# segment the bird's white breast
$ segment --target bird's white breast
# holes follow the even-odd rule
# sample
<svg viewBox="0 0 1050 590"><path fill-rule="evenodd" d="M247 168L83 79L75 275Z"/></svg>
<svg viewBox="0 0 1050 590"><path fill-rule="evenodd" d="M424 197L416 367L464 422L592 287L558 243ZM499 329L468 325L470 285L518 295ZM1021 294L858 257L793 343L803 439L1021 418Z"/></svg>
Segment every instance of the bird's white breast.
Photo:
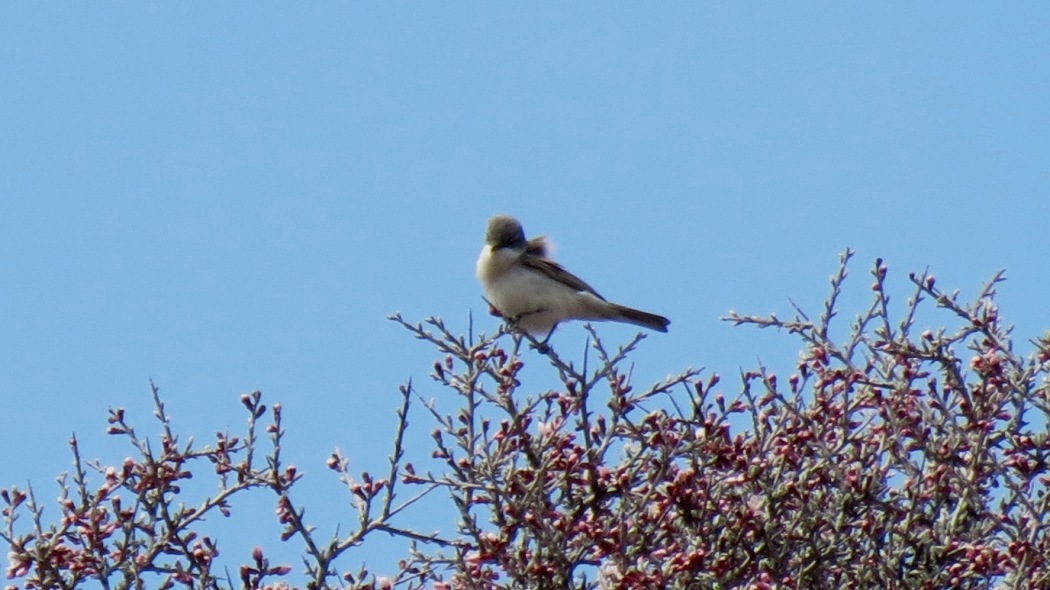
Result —
<svg viewBox="0 0 1050 590"><path fill-rule="evenodd" d="M484 287L486 298L507 318L518 319L522 328L535 334L546 335L557 322L574 317L595 317L590 307L605 303L588 293L584 293L553 280L541 273L518 264L521 253L506 249L493 250L487 244L482 250L476 265L477 277Z"/></svg>
<svg viewBox="0 0 1050 590"><path fill-rule="evenodd" d="M486 244L482 249L476 263L476 275L479 280L486 288L501 275L516 261L518 254L505 249L494 251L491 246Z"/></svg>

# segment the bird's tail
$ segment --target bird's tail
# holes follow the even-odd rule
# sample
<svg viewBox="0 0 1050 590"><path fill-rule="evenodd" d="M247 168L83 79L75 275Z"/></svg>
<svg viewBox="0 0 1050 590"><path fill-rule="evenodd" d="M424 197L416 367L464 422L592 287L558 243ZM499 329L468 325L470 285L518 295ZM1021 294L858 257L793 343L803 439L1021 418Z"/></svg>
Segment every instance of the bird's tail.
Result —
<svg viewBox="0 0 1050 590"><path fill-rule="evenodd" d="M611 304L618 316L609 319L622 321L637 325L661 332L667 332L670 320L662 316L616 304Z"/></svg>

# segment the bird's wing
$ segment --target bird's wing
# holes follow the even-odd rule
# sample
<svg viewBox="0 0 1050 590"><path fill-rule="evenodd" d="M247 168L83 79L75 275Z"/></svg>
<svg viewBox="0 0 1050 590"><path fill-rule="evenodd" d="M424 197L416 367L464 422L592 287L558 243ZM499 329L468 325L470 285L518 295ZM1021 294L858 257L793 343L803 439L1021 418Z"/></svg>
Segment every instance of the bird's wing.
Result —
<svg viewBox="0 0 1050 590"><path fill-rule="evenodd" d="M578 291L587 292L605 301L592 287L576 276L566 270L559 264L548 258L532 255L527 253L522 256L521 261L524 266L540 273L554 280Z"/></svg>

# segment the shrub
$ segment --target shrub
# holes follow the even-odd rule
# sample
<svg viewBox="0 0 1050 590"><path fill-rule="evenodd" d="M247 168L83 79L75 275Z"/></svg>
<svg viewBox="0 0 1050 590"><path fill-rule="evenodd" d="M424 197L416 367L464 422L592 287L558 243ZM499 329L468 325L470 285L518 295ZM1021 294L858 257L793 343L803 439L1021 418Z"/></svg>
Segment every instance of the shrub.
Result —
<svg viewBox="0 0 1050 590"><path fill-rule="evenodd" d="M238 437L223 433L208 447L180 446L154 390L162 432L158 450L137 436L119 409L111 412L110 433L129 438L141 456L118 466L86 465L72 440L76 468L60 502L61 520L46 523L31 491L3 490L6 541L10 546L8 576L34 588L76 588L93 579L108 587L142 587L154 575L163 587L231 587L235 582L212 571L217 543L198 530L202 515L224 511L234 496L255 488L274 492L285 538L303 542L306 587L481 589L518 588L1050 588L1050 509L1047 491L1050 341L1039 340L1030 358L1019 356L994 301L1000 273L969 304L941 291L930 274L909 277L914 289L900 318L891 317L882 261L871 271L873 301L836 340L831 334L851 252L845 253L820 316L813 320L799 308L791 320L730 314L728 322L781 329L800 339L803 347L795 372L783 379L763 367L743 373L741 391L730 399L718 389L720 377L689 370L644 388L631 383L628 360L642 337L610 350L590 327L592 352L572 360L526 336L502 330L490 337L457 337L437 318L418 325L392 318L442 354L430 377L457 397L456 410L448 414L417 396L411 384L404 386L389 474L352 476L339 452L327 460L356 502L355 529L327 541L319 538L290 494L301 475L280 461L281 407L266 411L257 392L242 398L249 413L247 433ZM335 561L377 531L409 540L405 558L390 577L338 570ZM432 468L418 470L407 460L404 443L410 405L417 400L433 422L433 451L415 460ZM444 501L457 530L425 535L410 527L404 509L427 496ZM178 483L207 461L222 485L218 494L183 508ZM268 563L261 548L240 569L240 584L251 589L284 582L292 568ZM526 361L547 364L557 384L549 389L530 387L520 379ZM915 327L927 303L948 314L955 327L932 330ZM257 422L267 416L268 451L256 435ZM15 530L20 515L30 518L29 531ZM88 469L97 471L103 483L90 486Z"/></svg>

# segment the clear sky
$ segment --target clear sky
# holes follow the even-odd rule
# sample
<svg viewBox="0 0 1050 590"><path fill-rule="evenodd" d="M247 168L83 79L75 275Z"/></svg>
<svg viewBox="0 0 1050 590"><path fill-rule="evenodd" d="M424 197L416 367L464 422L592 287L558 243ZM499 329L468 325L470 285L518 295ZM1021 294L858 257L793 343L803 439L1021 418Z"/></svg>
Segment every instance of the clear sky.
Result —
<svg viewBox="0 0 1050 590"><path fill-rule="evenodd" d="M636 356L635 377L645 384L692 365L720 372L727 393L737 389L733 374L761 359L789 371L798 347L787 335L731 327L717 319L728 311L790 314L787 298L816 311L843 248L858 249L845 315L856 313L868 296L866 270L877 256L889 264L891 292L905 299L907 272L931 268L941 285L971 295L1000 267L1009 271L1000 304L1022 343L1050 327L1047 221L1050 216L1050 7L1045 3L878 2L706 3L253 2L81 3L5 2L0 14L0 486L33 481L43 499L56 496L52 477L69 468L68 436L77 432L86 456L118 463L129 451L104 434L107 406L124 406L143 432L151 432L148 378L160 386L178 431L206 442L215 431L242 427L239 394L256 389L285 406L289 457L306 475L299 497L323 527L354 520L324 460L338 446L357 468L381 469L389 448L398 385L411 376L428 396L442 393L425 379L436 353L384 318L397 310L413 320L436 314L463 333L470 311L484 331L494 330L472 272L488 216L516 214L530 235L547 233L557 245L556 257L608 298L671 317L670 333L652 335ZM219 540L233 564L247 559L251 545L277 546L271 499L260 499L259 523L226 532ZM583 350L584 332L568 326L553 339L560 351ZM409 445L425 455L431 426L420 412ZM391 555L368 547L344 561L382 564ZM634 329L602 325L599 331L612 342L629 339Z"/></svg>

